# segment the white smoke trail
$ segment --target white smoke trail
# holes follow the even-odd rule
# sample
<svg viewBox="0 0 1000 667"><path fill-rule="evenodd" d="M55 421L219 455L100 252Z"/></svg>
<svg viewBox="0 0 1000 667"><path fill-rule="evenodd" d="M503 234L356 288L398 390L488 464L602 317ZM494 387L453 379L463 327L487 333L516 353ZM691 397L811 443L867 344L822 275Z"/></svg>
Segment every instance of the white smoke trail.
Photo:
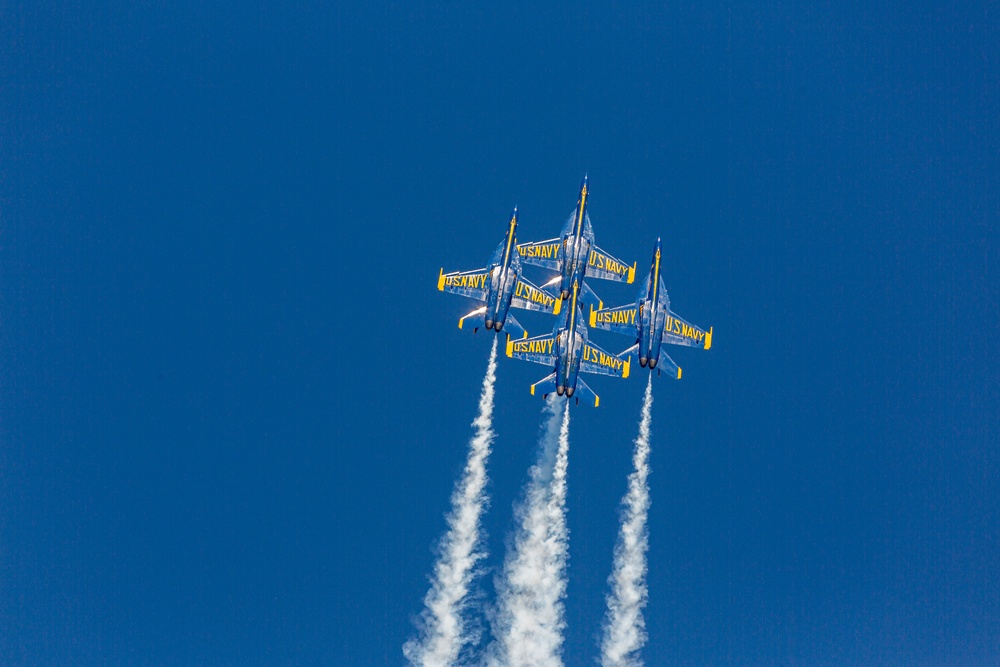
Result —
<svg viewBox="0 0 1000 667"><path fill-rule="evenodd" d="M419 637L409 640L402 649L411 665L423 667L447 667L455 663L463 647L476 641L477 637L466 625L463 614L476 563L485 557L485 553L477 549L480 545L480 518L488 501L484 489L487 477L486 464L494 437L492 426L496 372L497 341L494 337L486 375L483 382L478 415L473 424L476 431L470 442L468 458L462 478L456 486L451 499L452 508L447 518L448 529L440 546L431 586L424 600L425 608L421 616Z"/></svg>
<svg viewBox="0 0 1000 667"><path fill-rule="evenodd" d="M633 457L634 470L629 476L627 493L623 501L622 523L614 555L613 573L608 580L612 590L607 599L607 609L601 651L601 664L605 667L641 667L642 662L637 654L647 639L642 611L647 601L646 575L647 571L646 555L648 544L647 518L650 501L648 486L652 392L652 374L649 375Z"/></svg>
<svg viewBox="0 0 1000 667"><path fill-rule="evenodd" d="M539 459L530 471L524 500L516 511L519 527L506 559L502 580L498 582L498 608L494 623L494 642L490 647L487 664L498 667L561 667L561 651L565 624L563 600L566 589L565 573L568 555L568 534L565 515L569 438L569 409L565 400L552 396L544 408L548 416L540 441Z"/></svg>

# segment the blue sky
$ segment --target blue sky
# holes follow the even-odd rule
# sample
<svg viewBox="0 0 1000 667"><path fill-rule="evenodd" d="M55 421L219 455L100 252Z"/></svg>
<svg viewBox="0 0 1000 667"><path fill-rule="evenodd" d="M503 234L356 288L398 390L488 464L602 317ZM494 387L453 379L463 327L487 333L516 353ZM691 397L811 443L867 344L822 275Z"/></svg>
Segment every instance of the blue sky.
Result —
<svg viewBox="0 0 1000 667"><path fill-rule="evenodd" d="M516 8L452 4L263 2L236 8L213 3L107 3L90 7L3 4L0 147L0 369L0 652L10 664L399 665L423 596L452 486L461 468L490 341L454 327L469 305L434 290L437 270L483 266L517 204L522 240L552 238L571 209L582 174L591 175L590 212L600 246L643 267L657 235L664 240L664 276L675 311L716 331L712 351L677 350L683 381L658 380L654 394L647 665L989 665L1000 661L1000 491L997 273L1000 155L996 11L985 3L939 8L876 3L679 5L591 2ZM592 665L643 383L596 378L601 408L573 410L568 503L570 550L566 664ZM541 418L541 404L526 391L544 369L501 360L487 530L491 569L499 566ZM606 303L634 299L633 287L594 283ZM551 322L525 315L528 331L542 333ZM492 599L492 577L479 586Z"/></svg>

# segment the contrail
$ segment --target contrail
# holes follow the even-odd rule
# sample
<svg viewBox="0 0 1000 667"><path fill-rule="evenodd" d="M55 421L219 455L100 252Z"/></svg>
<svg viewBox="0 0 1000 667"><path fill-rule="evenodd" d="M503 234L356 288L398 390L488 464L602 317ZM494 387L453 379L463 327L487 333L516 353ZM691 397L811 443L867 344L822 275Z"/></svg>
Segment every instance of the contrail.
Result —
<svg viewBox="0 0 1000 667"><path fill-rule="evenodd" d="M647 518L650 501L648 484L652 393L652 374L650 373L645 393L633 459L634 470L629 476L627 493L623 500L622 523L614 555L613 571L609 579L612 591L607 598L607 608L601 650L601 664L605 667L641 667L642 662L637 654L647 639L642 611L647 601L646 575L647 571L646 555L648 544Z"/></svg>
<svg viewBox="0 0 1000 667"><path fill-rule="evenodd" d="M486 556L480 549L480 518L488 501L484 489L487 477L486 464L494 437L492 422L496 373L497 341L494 337L479 404L479 413L473 424L476 430L470 442L468 458L463 474L453 493L451 500L452 508L447 518L448 529L441 543L430 589L424 599L424 607L419 624L419 637L409 640L402 649L411 665L423 667L446 667L454 664L464 646L474 643L479 638L467 626L463 617L467 596L477 562Z"/></svg>
<svg viewBox="0 0 1000 667"><path fill-rule="evenodd" d="M547 417L541 438L538 462L530 470L524 500L515 511L519 525L505 562L502 581L498 581L498 607L494 622L495 641L490 648L486 664L498 667L556 667L562 665L561 652L565 624L563 600L566 589L565 573L568 554L568 534L565 515L569 438L569 410L566 400L552 396L544 407Z"/></svg>

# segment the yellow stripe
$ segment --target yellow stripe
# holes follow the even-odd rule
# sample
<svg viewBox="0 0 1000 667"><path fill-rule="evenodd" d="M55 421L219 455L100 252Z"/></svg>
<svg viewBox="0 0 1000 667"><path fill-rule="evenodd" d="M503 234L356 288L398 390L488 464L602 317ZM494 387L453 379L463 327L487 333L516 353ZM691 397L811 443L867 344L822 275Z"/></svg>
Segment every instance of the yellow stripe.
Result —
<svg viewBox="0 0 1000 667"><path fill-rule="evenodd" d="M657 252L655 260L654 275L654 280L655 280L653 292L653 304L655 308L657 301L657 296L659 277L659 267L660 259L659 252Z"/></svg>
<svg viewBox="0 0 1000 667"><path fill-rule="evenodd" d="M508 242L507 247L505 251L503 266L506 267L510 254L511 247L513 243L514 237L513 229L514 227L514 219L512 218L508 235Z"/></svg>
<svg viewBox="0 0 1000 667"><path fill-rule="evenodd" d="M443 290L445 279L443 272L443 268L439 270L439 277L437 285L437 289L442 292Z"/></svg>
<svg viewBox="0 0 1000 667"><path fill-rule="evenodd" d="M570 323L569 330L572 331L574 330L576 307L577 301L577 297L578 283L574 281L573 300L571 306L572 306Z"/></svg>

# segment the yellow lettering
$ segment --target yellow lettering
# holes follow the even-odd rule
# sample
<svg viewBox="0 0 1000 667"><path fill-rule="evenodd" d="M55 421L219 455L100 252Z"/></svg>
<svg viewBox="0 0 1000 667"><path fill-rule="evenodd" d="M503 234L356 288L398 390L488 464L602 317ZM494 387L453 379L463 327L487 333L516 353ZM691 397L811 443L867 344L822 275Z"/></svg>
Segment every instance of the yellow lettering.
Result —
<svg viewBox="0 0 1000 667"><path fill-rule="evenodd" d="M485 287L487 274L476 274L474 275L452 276L445 277L445 285L453 286L475 288L481 288Z"/></svg>
<svg viewBox="0 0 1000 667"><path fill-rule="evenodd" d="M555 257L558 251L558 243L553 244L520 246L519 251L522 256L540 258L550 259Z"/></svg>

